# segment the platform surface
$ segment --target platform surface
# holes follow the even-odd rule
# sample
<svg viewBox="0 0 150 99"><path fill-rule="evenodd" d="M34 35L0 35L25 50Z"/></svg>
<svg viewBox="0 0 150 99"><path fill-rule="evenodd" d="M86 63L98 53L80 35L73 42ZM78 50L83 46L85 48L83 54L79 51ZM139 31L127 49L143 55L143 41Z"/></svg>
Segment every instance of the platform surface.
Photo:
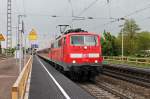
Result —
<svg viewBox="0 0 150 99"><path fill-rule="evenodd" d="M38 57L36 55L33 60L33 64L31 76L30 90L29 93L29 99L95 99L94 97L89 94L89 93L82 89L73 82L56 70L49 64Z"/></svg>

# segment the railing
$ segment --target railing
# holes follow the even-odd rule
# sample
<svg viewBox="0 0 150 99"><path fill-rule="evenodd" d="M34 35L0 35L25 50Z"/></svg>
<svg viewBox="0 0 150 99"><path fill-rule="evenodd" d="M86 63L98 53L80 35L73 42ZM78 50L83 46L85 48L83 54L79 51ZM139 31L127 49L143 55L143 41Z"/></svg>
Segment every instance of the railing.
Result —
<svg viewBox="0 0 150 99"><path fill-rule="evenodd" d="M27 63L24 67L22 71L16 81L12 87L12 94L11 92L12 96L12 99L23 99L25 93L26 87L27 82L31 68L32 64L32 57L31 55Z"/></svg>
<svg viewBox="0 0 150 99"><path fill-rule="evenodd" d="M140 58L126 57L122 57L124 58L117 56L103 56L104 60L109 61L116 61L120 62L118 61L122 62L126 62L138 64L150 64L150 58Z"/></svg>

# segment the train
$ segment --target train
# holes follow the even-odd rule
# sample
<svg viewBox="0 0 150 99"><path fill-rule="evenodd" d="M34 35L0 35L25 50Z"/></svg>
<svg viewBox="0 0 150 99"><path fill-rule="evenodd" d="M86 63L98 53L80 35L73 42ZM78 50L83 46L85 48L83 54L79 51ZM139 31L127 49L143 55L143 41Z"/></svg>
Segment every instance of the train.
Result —
<svg viewBox="0 0 150 99"><path fill-rule="evenodd" d="M102 64L103 60L101 46L100 39L100 35L99 35L95 33L88 32L81 29L70 29L65 32L60 36L56 38L54 42L52 43L51 44L48 55L49 59L55 64L53 66L58 70L64 73L69 77L74 80L93 80L101 72L102 68Z"/></svg>

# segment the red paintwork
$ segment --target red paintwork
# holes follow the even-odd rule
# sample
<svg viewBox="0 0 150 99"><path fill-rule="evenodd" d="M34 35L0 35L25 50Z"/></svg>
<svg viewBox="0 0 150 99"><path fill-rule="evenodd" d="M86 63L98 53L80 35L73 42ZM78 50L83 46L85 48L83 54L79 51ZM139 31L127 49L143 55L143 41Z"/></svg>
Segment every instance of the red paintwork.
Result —
<svg viewBox="0 0 150 99"><path fill-rule="evenodd" d="M77 64L91 63L95 63L95 60L98 60L98 63L102 63L103 59L102 56L101 47L100 40L100 36L96 34L92 33L84 32L80 33L70 33L62 36L59 40L62 39L61 44L62 46L58 48L51 48L49 54L49 58L56 61L61 62L67 63L68 64L72 63L73 60L75 60ZM98 44L95 46L87 46L87 48L85 51L84 46L74 46L70 44L70 36L72 35L96 35L98 38ZM70 58L70 54L72 53L80 53L85 54L85 56L84 54L85 58ZM100 57L98 58L88 58L86 57L88 53L100 53ZM64 44L64 37L66 37L66 41L65 39L66 44Z"/></svg>

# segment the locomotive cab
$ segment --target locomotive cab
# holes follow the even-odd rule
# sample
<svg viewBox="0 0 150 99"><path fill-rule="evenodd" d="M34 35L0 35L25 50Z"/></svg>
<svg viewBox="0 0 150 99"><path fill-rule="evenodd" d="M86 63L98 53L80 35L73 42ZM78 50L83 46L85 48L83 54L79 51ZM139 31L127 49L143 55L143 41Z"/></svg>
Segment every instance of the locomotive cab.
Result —
<svg viewBox="0 0 150 99"><path fill-rule="evenodd" d="M63 68L63 71L68 72L72 75L76 74L82 76L84 75L84 77L93 78L98 75L101 70L102 66L101 64L103 60L102 56L100 40L100 36L97 34L87 32L83 31L78 31L76 32L72 32L66 33L56 40L51 46L51 50L49 54L49 57L51 61L56 64L55 66L56 68L60 68L61 66L61 71ZM70 77L75 77L73 76L72 76Z"/></svg>
<svg viewBox="0 0 150 99"><path fill-rule="evenodd" d="M67 50L68 50L67 52L69 53L69 57L68 57L65 59L66 63L70 64L70 66L81 65L92 65L101 64L102 62L101 50L101 46L99 40L100 42L100 38L99 36L95 34L86 33L82 33L76 34L78 33L73 33L68 36L68 41L67 48L68 46Z"/></svg>

